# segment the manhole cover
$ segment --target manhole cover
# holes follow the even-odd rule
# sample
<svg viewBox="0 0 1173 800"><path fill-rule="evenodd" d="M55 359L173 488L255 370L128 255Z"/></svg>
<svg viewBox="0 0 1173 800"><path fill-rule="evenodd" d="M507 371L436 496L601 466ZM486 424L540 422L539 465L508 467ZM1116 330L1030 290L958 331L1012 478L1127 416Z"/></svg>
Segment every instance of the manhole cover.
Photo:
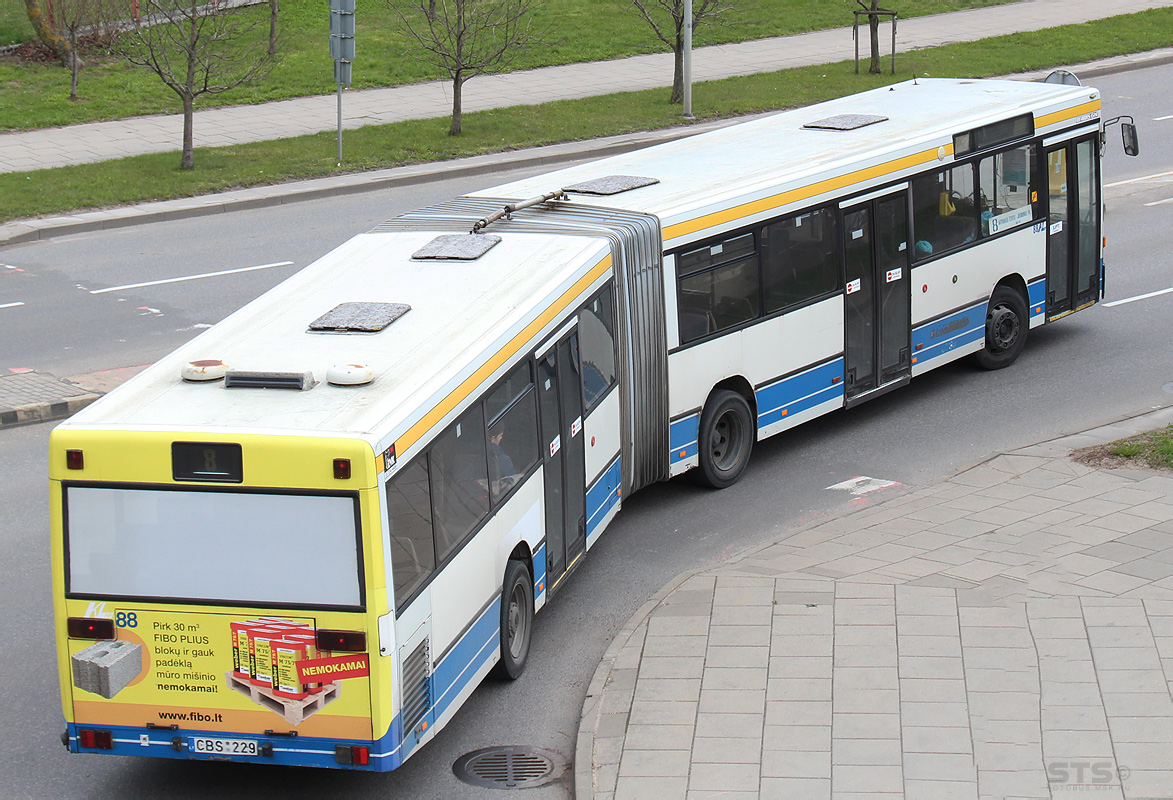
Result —
<svg viewBox="0 0 1173 800"><path fill-rule="evenodd" d="M561 770L556 768L556 761L558 757L555 753L537 748L518 746L498 746L475 751L460 757L453 765L454 774L462 781L475 786L500 789L515 789L536 787L550 783L559 777Z"/></svg>

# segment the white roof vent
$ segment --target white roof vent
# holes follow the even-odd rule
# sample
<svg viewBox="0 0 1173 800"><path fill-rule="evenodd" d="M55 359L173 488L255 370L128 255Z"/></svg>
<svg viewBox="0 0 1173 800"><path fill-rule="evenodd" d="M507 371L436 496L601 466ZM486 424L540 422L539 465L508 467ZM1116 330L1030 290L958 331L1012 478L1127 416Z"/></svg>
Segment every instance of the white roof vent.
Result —
<svg viewBox="0 0 1173 800"><path fill-rule="evenodd" d="M181 378L186 381L195 382L208 382L223 379L229 368L227 364L218 359L206 359L188 362L181 367Z"/></svg>
<svg viewBox="0 0 1173 800"><path fill-rule="evenodd" d="M335 365L329 368L326 373L327 382L332 385L339 386L353 386L369 384L374 378L374 372L371 368L363 364L352 363Z"/></svg>

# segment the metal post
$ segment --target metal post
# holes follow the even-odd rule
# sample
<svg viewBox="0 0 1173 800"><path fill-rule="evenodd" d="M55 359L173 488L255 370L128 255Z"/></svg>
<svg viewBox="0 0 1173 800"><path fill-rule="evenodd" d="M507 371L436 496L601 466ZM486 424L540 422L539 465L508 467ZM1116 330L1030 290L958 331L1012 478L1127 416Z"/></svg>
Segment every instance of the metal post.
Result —
<svg viewBox="0 0 1173 800"><path fill-rule="evenodd" d="M342 85L340 81L337 85L337 166L341 167L342 153Z"/></svg>
<svg viewBox="0 0 1173 800"><path fill-rule="evenodd" d="M683 94L684 106L683 117L690 119L694 118L692 110L692 44L693 22L693 0L684 0L683 41Z"/></svg>

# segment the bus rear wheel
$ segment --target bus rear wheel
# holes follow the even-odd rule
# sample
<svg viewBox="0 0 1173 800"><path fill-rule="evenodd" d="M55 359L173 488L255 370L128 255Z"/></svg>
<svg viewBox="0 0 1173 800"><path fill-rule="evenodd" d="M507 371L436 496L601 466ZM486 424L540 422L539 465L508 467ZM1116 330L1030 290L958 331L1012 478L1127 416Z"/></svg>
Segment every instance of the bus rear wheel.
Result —
<svg viewBox="0 0 1173 800"><path fill-rule="evenodd" d="M736 483L748 465L755 437L755 430L749 405L741 394L730 390L719 390L712 394L701 415L698 440L699 465L695 477L702 484L719 490Z"/></svg>
<svg viewBox="0 0 1173 800"><path fill-rule="evenodd" d="M534 604L533 581L525 564L517 560L509 560L505 571L501 604L500 643L501 657L494 670L496 677L507 680L514 680L522 674L525 668L531 641L534 615Z"/></svg>
<svg viewBox="0 0 1173 800"><path fill-rule="evenodd" d="M1029 328L1028 310L1025 301L1019 292L1007 286L997 286L988 302L985 330L985 348L973 355L977 364L987 370L1001 369L1013 363L1024 348Z"/></svg>

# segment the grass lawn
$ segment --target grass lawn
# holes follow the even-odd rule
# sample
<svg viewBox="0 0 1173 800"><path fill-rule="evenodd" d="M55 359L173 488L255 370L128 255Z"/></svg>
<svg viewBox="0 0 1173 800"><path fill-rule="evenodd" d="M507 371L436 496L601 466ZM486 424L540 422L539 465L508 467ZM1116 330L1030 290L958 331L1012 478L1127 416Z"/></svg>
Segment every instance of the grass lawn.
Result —
<svg viewBox="0 0 1173 800"><path fill-rule="evenodd" d="M344 133L344 168L335 167L336 141L334 132L230 147L196 149L195 171L178 170L179 153L146 155L81 166L0 175L0 221L83 209L189 196L249 186L432 161L682 124L679 105L669 105L660 89L465 114L463 135L447 137L448 119L431 119L362 128ZM941 77L981 77L1069 64L1168 45L1173 23L1173 8L1162 8L1086 23L916 51L898 57L899 76L855 74L852 61L700 83L694 87L694 111L701 120L805 105L906 79L911 75Z"/></svg>
<svg viewBox="0 0 1173 800"><path fill-rule="evenodd" d="M95 51L85 54L86 66L79 75L79 102L69 102L69 72L55 63L27 63L8 56L0 59L0 130L29 129L181 110L175 95L153 74L130 66L105 52ZM516 69L597 60L665 50L645 23L628 10L631 0L536 0L533 24L543 42L518 54L512 66ZM263 82L199 100L198 107L250 103L334 92L333 66L328 51L328 18L325 0L283 0L280 13L281 60ZM419 60L383 0L366 0L358 5L353 89L388 86L444 77L436 68ZM717 44L850 25L856 0L737 0L737 13L730 25L705 25L696 30L695 45ZM1010 0L904 0L895 4L902 18L1004 3ZM23 0L0 0L0 40L31 37L31 29L23 14ZM249 10L267 20L267 4ZM267 22L256 33L267 38Z"/></svg>

